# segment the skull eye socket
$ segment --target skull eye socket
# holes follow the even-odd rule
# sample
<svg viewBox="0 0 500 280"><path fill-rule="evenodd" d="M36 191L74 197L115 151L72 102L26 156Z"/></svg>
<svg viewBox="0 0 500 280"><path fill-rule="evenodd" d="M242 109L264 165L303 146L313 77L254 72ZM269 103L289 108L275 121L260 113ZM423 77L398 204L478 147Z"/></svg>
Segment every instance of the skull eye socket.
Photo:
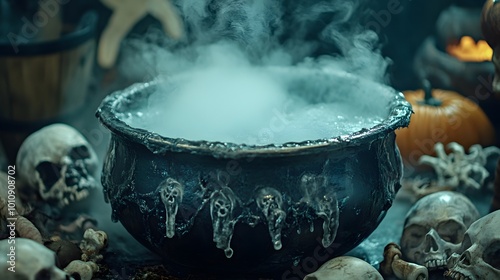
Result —
<svg viewBox="0 0 500 280"><path fill-rule="evenodd" d="M417 247L418 246L422 243L424 238L428 231L425 227L417 225L411 225L406 228L403 233L402 243L407 245L408 247L413 248Z"/></svg>
<svg viewBox="0 0 500 280"><path fill-rule="evenodd" d="M48 190L60 179L61 175L61 168L60 166L50 162L46 161L44 161L37 165L35 169L38 173L44 185Z"/></svg>
<svg viewBox="0 0 500 280"><path fill-rule="evenodd" d="M485 250L483 253L483 260L490 265L496 269L500 269L500 241L495 241L489 245Z"/></svg>
<svg viewBox="0 0 500 280"><path fill-rule="evenodd" d="M34 279L37 280L43 280L50 279L51 277L51 271L47 268L43 268L45 269L42 269L36 274Z"/></svg>
<svg viewBox="0 0 500 280"><path fill-rule="evenodd" d="M462 242L464 237L465 229L464 225L454 220L449 220L441 223L437 226L436 230L442 239L446 241L454 244L458 244Z"/></svg>
<svg viewBox="0 0 500 280"><path fill-rule="evenodd" d="M88 159L91 155L89 150L86 146L82 145L83 146L79 146L72 148L68 154L69 157L74 160Z"/></svg>

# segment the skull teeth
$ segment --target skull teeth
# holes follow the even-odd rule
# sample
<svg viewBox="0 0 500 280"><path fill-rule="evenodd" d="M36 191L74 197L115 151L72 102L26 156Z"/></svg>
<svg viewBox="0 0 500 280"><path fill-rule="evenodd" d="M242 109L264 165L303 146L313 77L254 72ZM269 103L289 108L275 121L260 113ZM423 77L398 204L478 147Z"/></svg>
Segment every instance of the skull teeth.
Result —
<svg viewBox="0 0 500 280"><path fill-rule="evenodd" d="M459 272L451 270L445 272L444 277L445 275L446 279L455 280L471 280L471 278Z"/></svg>
<svg viewBox="0 0 500 280"><path fill-rule="evenodd" d="M425 262L425 266L429 269L438 269L443 268L445 267L447 263L445 260L441 259L432 259L434 260L429 260Z"/></svg>

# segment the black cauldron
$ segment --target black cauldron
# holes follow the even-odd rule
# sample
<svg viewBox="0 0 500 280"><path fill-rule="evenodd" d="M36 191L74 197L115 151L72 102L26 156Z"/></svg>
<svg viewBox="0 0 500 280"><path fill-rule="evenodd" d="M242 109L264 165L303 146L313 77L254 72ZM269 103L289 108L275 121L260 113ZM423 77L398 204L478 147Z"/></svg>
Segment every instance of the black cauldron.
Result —
<svg viewBox="0 0 500 280"><path fill-rule="evenodd" d="M276 72L295 81L293 85L303 90L353 90L360 84L366 85L375 92L383 91L390 94L391 101L387 105L388 116L381 124L355 133L334 138L276 145L256 146L168 138L148 131L128 126L118 117L130 111L157 89L159 81L134 85L122 91L111 94L102 103L96 114L98 118L112 133L110 146L105 159L102 177L105 195L113 210L113 221L120 221L131 234L144 245L161 256L174 271L207 272L218 275L245 275L272 276L296 273L305 259L320 264L332 257L344 254L369 236L383 219L400 185L402 166L399 153L396 147L394 130L408 125L412 108L401 94L388 87L345 73L310 70L283 69ZM332 80L326 88L318 88L318 79Z"/></svg>

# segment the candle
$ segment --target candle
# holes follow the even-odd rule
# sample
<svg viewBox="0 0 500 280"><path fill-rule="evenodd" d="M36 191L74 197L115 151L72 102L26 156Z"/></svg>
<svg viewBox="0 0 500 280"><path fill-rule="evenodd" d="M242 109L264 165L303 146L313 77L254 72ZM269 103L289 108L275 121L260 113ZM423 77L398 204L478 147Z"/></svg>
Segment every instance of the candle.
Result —
<svg viewBox="0 0 500 280"><path fill-rule="evenodd" d="M478 62L491 61L493 51L486 41L480 39L477 43L472 37L466 36L461 38L458 44L452 44L447 46L447 52L452 56L462 61L469 62Z"/></svg>

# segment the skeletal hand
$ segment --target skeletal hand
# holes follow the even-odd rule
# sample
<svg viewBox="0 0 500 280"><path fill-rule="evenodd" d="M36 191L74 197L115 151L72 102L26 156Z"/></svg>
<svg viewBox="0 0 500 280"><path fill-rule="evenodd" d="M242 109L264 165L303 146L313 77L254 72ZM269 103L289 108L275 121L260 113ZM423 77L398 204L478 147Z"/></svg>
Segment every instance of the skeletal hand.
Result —
<svg viewBox="0 0 500 280"><path fill-rule="evenodd" d="M150 14L161 22L164 30L172 39L179 39L183 34L183 24L180 18L177 14L174 7L169 0L100 0L107 6L114 11L106 27L101 36L98 51L98 62L101 67L106 68L112 67L115 63L118 53L119 47L121 42L137 22L147 15Z"/></svg>

